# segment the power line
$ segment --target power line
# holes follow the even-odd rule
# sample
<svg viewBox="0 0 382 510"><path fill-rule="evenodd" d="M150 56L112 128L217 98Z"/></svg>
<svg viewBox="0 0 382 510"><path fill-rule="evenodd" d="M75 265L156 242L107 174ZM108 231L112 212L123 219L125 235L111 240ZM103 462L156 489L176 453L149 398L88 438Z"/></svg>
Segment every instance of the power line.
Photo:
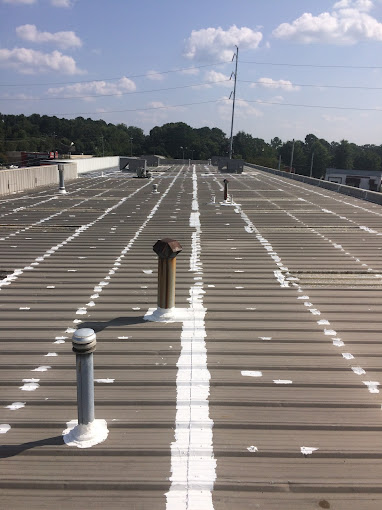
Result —
<svg viewBox="0 0 382 510"><path fill-rule="evenodd" d="M110 110L101 112L97 111L93 112L84 112L62 113L51 113L50 116L60 116L89 115L101 115L113 113L138 112L141 111L162 110L190 106L223 102L228 101L228 98L220 98L222 99L198 102L186 103L174 105L167 105L152 107L117 110ZM249 103L256 103L260 105L266 104L267 105L283 106L307 108L322 109L332 109L354 111L367 111L382 112L382 108L367 108L347 107L303 104L283 103L257 100L239 99L238 102L243 101Z"/></svg>
<svg viewBox="0 0 382 510"><path fill-rule="evenodd" d="M264 104L282 106L287 106L307 108L326 109L350 110L357 111L371 111L382 112L382 108L368 108L346 107L334 106L316 105L298 104L286 103L270 102L258 100L241 100L250 103Z"/></svg>
<svg viewBox="0 0 382 510"><path fill-rule="evenodd" d="M94 80L90 80L58 82L33 83L13 84L0 84L1 87L11 87L28 86L26 87L35 86L65 85L67 84L90 83L106 81L116 81L125 78L131 79L132 78L147 77L175 73L208 67L212 67L223 64L230 63L230 61L221 61L213 63L197 66L188 67L184 68L180 68L172 70L161 71L150 73L138 74L127 76L123 76L112 78L106 78Z"/></svg>
<svg viewBox="0 0 382 510"><path fill-rule="evenodd" d="M59 116L59 115L63 116L84 115L100 115L112 113L116 113L133 112L155 110L168 109L189 106L204 104L221 102L226 100L224 97L223 99L198 102L187 103L175 105L168 105L133 109L129 109L105 111L99 112L100 111L92 112L85 112L63 113L53 113L49 116Z"/></svg>
<svg viewBox="0 0 382 510"><path fill-rule="evenodd" d="M139 91L135 91L123 92L108 94L100 94L77 96L59 96L49 97L27 98L10 98L0 97L0 100L9 101L32 101L55 100L82 99L88 98L103 97L111 97L129 95L138 94L149 93L179 89L198 87L206 85L211 85L217 83L227 82L231 79L226 79L224 80L211 81L187 85L179 86Z"/></svg>
<svg viewBox="0 0 382 510"><path fill-rule="evenodd" d="M342 86L338 85L306 84L299 84L291 82L287 84L291 86L302 87L327 88L344 89L354 89L377 90L382 90L382 87L378 87L356 86ZM238 80L241 82L246 83L261 84L259 85L269 86L269 88L277 88L277 81L272 83L272 82L253 81L247 80Z"/></svg>
<svg viewBox="0 0 382 510"><path fill-rule="evenodd" d="M264 65L275 66L298 67L322 68L358 69L382 69L382 66L364 66L342 65L328 65L306 64L282 63L267 62L245 61L241 61L241 63L249 64Z"/></svg>

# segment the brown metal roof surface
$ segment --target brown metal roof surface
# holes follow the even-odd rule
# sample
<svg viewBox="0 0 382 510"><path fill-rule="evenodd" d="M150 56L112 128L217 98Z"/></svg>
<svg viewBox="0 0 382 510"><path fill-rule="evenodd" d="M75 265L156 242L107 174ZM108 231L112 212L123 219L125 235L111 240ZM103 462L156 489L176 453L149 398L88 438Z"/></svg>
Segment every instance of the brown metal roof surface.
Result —
<svg viewBox="0 0 382 510"><path fill-rule="evenodd" d="M67 185L68 195L57 195L52 186L0 198L0 224L1 394L1 449L0 508L5 510L32 509L184 509L352 509L379 510L382 506L381 340L382 235L380 206L247 168L243 175L218 175L213 167L176 167L155 175L160 194L152 193L152 181L114 172L82 178ZM200 301L206 311L204 319L209 382L208 410L203 402L193 401L194 410L206 411L211 422L193 417L179 428L203 433L212 423L212 455L203 442L187 450L174 448L178 410L182 408L182 381L177 378L183 322L161 323L144 321L143 316L156 305L157 258L151 246L164 236L179 240L184 250L177 258L177 308L190 308L190 289L201 289ZM77 418L75 356L71 350L72 330L86 326L98 332L95 356L95 417L107 420L109 435L106 441L85 450L65 445L61 435L68 421ZM199 472L184 479L176 472L177 461L201 467ZM223 205L222 178L228 178L233 203ZM199 365L193 364L194 389L204 391L206 381L198 382ZM199 232L198 270L189 270ZM216 468L212 481L202 462L207 459ZM190 214L200 212L200 228L190 221ZM179 493L179 504L170 503L168 493ZM38 385L33 391L26 391L29 381Z"/></svg>

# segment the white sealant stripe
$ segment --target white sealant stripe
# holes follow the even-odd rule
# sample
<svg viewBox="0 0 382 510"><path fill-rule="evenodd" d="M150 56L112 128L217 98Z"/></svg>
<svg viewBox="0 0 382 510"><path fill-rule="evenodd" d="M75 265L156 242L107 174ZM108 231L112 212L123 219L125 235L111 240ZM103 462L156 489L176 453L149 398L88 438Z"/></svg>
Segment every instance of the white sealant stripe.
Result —
<svg viewBox="0 0 382 510"><path fill-rule="evenodd" d="M138 189L126 197L110 208L106 209L104 213L92 222L78 229L75 234L71 236L65 241L47 251L46 253L50 252L54 253L60 247L77 236L82 232L103 218L116 208L145 187L151 184L149 181L148 183ZM157 210L161 202L167 194L173 185L180 172L180 170L167 189L163 194L148 216L145 221L135 235L130 241L123 251L130 249L130 248L143 229L150 220ZM25 391L33 391L40 386L35 382L28 381L24 383L24 386L19 388ZM49 366L41 366L31 371L36 371L43 372L52 368ZM44 357L58 356L58 353L46 353ZM68 327L66 330L67 333L74 333L75 329ZM99 294L94 294L90 297L96 300L99 296ZM12 403L8 408L15 410L19 409L20 407L13 407ZM17 275L22 274L23 270L16 270ZM99 292L103 291L103 286L99 286ZM67 337L56 337L56 340L65 338ZM98 285L102 283L107 286L108 282L101 282ZM9 284L18 277L13 277ZM26 402L21 406L25 407ZM95 306L94 301L92 306ZM119 268L115 268L116 271Z"/></svg>
<svg viewBox="0 0 382 510"><path fill-rule="evenodd" d="M177 379L177 403L175 440L171 446L171 486L167 495L167 510L213 510L212 493L216 476L216 461L213 454L213 422L209 416L209 409L210 375L207 365L207 352L205 342L206 333L204 320L206 311L203 305L203 283L199 278L189 290L190 315L183 323L181 338L181 353L177 364L178 368ZM198 276L202 276L202 264L200 259L201 247L201 231L199 211L197 177L194 164L193 169L193 194L192 205L193 211L190 216L190 224L195 230L192 235L192 253L190 259L190 270Z"/></svg>
<svg viewBox="0 0 382 510"><path fill-rule="evenodd" d="M80 227L70 236L60 243L50 248L42 255L35 258L35 262L42 262L68 243L75 239L77 237L83 232L87 230L99 221L100 221L112 211L121 205L127 200L152 183L149 182L136 190L126 197L122 198L117 204L105 210L105 212L91 222ZM17 269L11 274L2 280L0 282L0 291L2 286L8 286L27 270L28 271L35 269L30 264L21 269ZM44 222L56 215L56 214L48 218L41 220L34 225ZM73 207L75 207L91 199L87 199L80 202ZM107 189L105 191L95 196L98 196L108 191Z"/></svg>
<svg viewBox="0 0 382 510"><path fill-rule="evenodd" d="M286 186L292 186L300 189L305 192L309 192L313 194L319 195L333 200L336 202L340 202L355 208L360 209L374 215L382 216L382 213L378 213L378 212L374 210L368 209L359 205L347 202L346 201L336 197L333 191L333 195L329 195L319 192L315 190L309 188L298 185L293 182L286 182L281 179L286 179L284 178L276 177L273 175L267 173L266 177L270 178L268 179L279 181ZM353 197L359 200L357 197ZM289 191L285 190L281 190L284 191ZM326 190L329 191L331 190Z"/></svg>
<svg viewBox="0 0 382 510"><path fill-rule="evenodd" d="M236 208L236 212L240 213L241 217L252 232L250 233L257 233L256 238L264 247L272 245L263 237L241 208L240 204L234 204ZM324 328L324 335L332 337L333 346L338 347L345 345L337 336L337 332L334 330ZM378 387L380 383L375 381L362 381L368 388L371 393L379 393L379 389ZM275 278L279 281L281 287L284 287L284 279L280 279L280 276L277 271L274 271ZM344 359L351 360L355 357L350 353L341 353ZM295 287L298 292L302 293L304 292L302 288L299 284L295 284ZM314 313L320 315L321 313L318 309L314 309ZM308 298L308 296L300 296L296 299L301 299ZM314 306L311 303L305 302L304 305ZM329 323L329 322L322 318L322 321ZM312 313L312 307L308 310ZM352 369L354 373L358 373L356 371ZM294 218L298 221L302 222L296 218ZM269 202L273 203L270 199ZM286 267L284 269L288 271Z"/></svg>

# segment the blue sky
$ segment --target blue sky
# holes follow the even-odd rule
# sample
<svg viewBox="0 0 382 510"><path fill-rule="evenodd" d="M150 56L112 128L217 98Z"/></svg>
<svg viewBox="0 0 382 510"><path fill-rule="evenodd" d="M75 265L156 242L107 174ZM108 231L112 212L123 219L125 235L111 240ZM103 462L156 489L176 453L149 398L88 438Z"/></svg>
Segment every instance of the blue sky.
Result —
<svg viewBox="0 0 382 510"><path fill-rule="evenodd" d="M183 121L194 127L219 127L229 135L232 103L229 97L234 82L228 80L235 66L231 60L236 44L239 48L237 99L234 132L242 130L267 141L276 136L285 141L293 138L302 139L310 132L331 141L345 139L360 144L382 144L382 0L235 0L196 0L189 2L170 0L108 0L0 0L0 112L27 115L35 113L71 118L80 116L141 127L147 134L152 127L169 122Z"/></svg>

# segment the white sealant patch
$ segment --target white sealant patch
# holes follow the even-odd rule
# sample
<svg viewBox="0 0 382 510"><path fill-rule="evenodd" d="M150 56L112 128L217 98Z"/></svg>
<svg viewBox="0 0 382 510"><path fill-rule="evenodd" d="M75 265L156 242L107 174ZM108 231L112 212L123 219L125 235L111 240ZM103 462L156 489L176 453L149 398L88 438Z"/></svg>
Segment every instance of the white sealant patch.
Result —
<svg viewBox="0 0 382 510"><path fill-rule="evenodd" d="M49 370L50 368L51 370L51 366L40 366L36 368L31 370L31 371L36 372L45 372Z"/></svg>
<svg viewBox="0 0 382 510"><path fill-rule="evenodd" d="M8 432L11 428L12 427L8 424L0 424L0 434L4 434Z"/></svg>
<svg viewBox="0 0 382 510"><path fill-rule="evenodd" d="M94 379L94 381L98 383L102 383L109 384L114 383L115 379L111 378L106 378L104 379Z"/></svg>
<svg viewBox="0 0 382 510"><path fill-rule="evenodd" d="M363 381L363 385L364 384L367 386L370 393L379 393L379 390L380 382L376 381Z"/></svg>
<svg viewBox="0 0 382 510"><path fill-rule="evenodd" d="M85 425L78 425L78 420L72 420L67 423L67 428L63 432L63 439L68 446L74 446L80 448L89 448L106 440L109 432L107 426L107 422L102 419L95 419L92 423Z"/></svg>
<svg viewBox="0 0 382 510"><path fill-rule="evenodd" d="M5 406L5 408L7 408L13 411L18 410L26 406L26 402L15 402L9 405Z"/></svg>
<svg viewBox="0 0 382 510"><path fill-rule="evenodd" d="M320 448L314 447L306 447L304 446L300 448L302 454L305 455L311 455L313 452L318 450Z"/></svg>
<svg viewBox="0 0 382 510"><path fill-rule="evenodd" d="M243 376L250 377L262 377L262 375L263 375L261 371L241 371L241 375Z"/></svg>
<svg viewBox="0 0 382 510"><path fill-rule="evenodd" d="M252 453L254 453L258 452L258 448L252 445L252 446L247 447L247 450Z"/></svg>
<svg viewBox="0 0 382 510"><path fill-rule="evenodd" d="M190 311L191 315L183 323L181 338L181 352L177 365L178 369L177 378L177 403L175 440L171 446L171 487L166 495L167 501L166 510L213 510L212 492L216 476L216 461L213 454L213 422L209 416L209 388L210 374L207 367L207 354L205 342L206 333L204 320L206 311L203 305L203 282L196 282L190 289L189 293ZM193 165L193 193L192 208L197 214L190 213L190 226L196 228L192 235L192 251L190 259L190 270L202 276L202 264L200 258L201 246L200 242L201 232L199 213L197 177L195 167Z"/></svg>
<svg viewBox="0 0 382 510"><path fill-rule="evenodd" d="M272 381L276 384L278 384L285 385L292 384L292 380L286 380L278 379L280 380L276 380Z"/></svg>
<svg viewBox="0 0 382 510"><path fill-rule="evenodd" d="M366 371L361 367L351 367L352 371L356 374L358 375L362 375L366 374Z"/></svg>
<svg viewBox="0 0 382 510"><path fill-rule="evenodd" d="M18 388L24 391L34 391L40 387L41 386L37 383L41 380L40 379L31 378L27 378L22 380L23 384L24 385Z"/></svg>

